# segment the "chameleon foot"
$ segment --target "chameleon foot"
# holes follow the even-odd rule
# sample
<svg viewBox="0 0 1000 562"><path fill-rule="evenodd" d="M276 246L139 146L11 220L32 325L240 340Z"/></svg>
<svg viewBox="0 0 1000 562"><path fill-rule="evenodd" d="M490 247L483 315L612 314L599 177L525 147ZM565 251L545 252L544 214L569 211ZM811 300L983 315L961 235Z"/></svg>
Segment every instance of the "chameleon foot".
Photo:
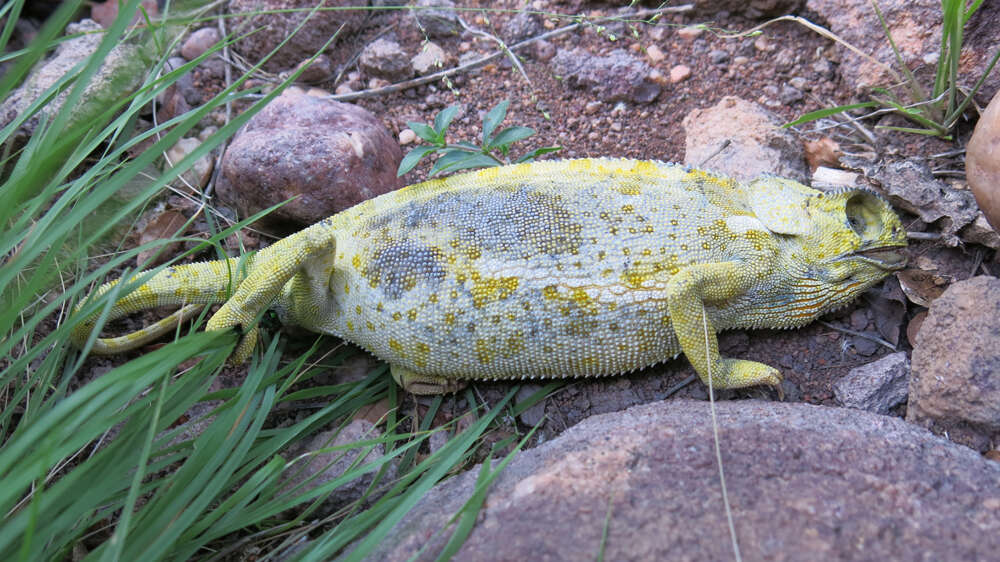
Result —
<svg viewBox="0 0 1000 562"><path fill-rule="evenodd" d="M713 387L728 389L742 388L759 385L768 385L779 389L783 378L779 370L762 363L746 360L723 358L716 362L717 370L713 368L712 377ZM707 377L702 376L703 381L707 384Z"/></svg>
<svg viewBox="0 0 1000 562"><path fill-rule="evenodd" d="M395 365L390 364L390 369L393 379L407 392L419 395L429 395L453 393L463 389L469 384L465 380L453 379L439 376L418 374L408 369Z"/></svg>

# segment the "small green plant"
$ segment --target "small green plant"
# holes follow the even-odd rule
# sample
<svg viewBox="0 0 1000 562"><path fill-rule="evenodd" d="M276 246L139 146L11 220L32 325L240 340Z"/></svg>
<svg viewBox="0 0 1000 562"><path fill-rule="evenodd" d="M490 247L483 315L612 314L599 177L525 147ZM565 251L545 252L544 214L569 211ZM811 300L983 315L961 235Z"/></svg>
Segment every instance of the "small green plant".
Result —
<svg viewBox="0 0 1000 562"><path fill-rule="evenodd" d="M503 129L495 135L493 133L505 119L510 102L505 99L488 112L483 119L482 144L478 146L468 141L460 141L454 144L446 142L446 132L461 106L451 106L438 113L432 125L415 122L408 122L408 126L422 139L432 144L415 147L403 158L399 166L397 175L402 176L411 170L427 155L438 152L441 156L437 160L427 176L433 176L442 172L452 172L465 169L497 166L515 163L529 162L542 155L560 150L560 146L541 147L528 152L513 162L509 159L510 148L513 144L534 135L536 131L530 127L514 126Z"/></svg>
<svg viewBox="0 0 1000 562"><path fill-rule="evenodd" d="M877 3L873 0L872 5L895 56L897 64L903 73L904 79L890 69L894 79L907 87L911 103L905 104L891 89L875 88L871 101L828 108L808 113L784 126L788 127L804 123L846 111L864 108L879 108L896 112L920 126L916 127L879 126L881 128L951 139L951 131L1000 58L1000 50L995 54L980 77L969 91L965 93L958 83L958 71L962 45L964 25L981 6L983 0L974 0L966 7L964 0L942 0L942 18L941 45L932 89L928 92L907 66L891 35L887 24Z"/></svg>

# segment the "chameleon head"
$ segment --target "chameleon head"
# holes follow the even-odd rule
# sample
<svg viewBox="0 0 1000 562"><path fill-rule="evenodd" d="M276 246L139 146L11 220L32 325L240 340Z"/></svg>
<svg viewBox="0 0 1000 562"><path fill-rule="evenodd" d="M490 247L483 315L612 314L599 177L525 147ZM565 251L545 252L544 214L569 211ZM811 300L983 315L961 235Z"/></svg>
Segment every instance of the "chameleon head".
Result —
<svg viewBox="0 0 1000 562"><path fill-rule="evenodd" d="M775 184L784 184L777 190L782 196L754 204L756 210L770 230L783 234L783 242L789 245L788 251L783 252L785 276L793 279L790 293L798 296L792 306L804 312L802 323L807 322L825 311L849 303L862 292L895 271L905 267L906 257L902 250L907 244L905 231L899 218L888 203L876 193L863 189L847 189L825 193L780 178L766 178L753 183L769 182L773 191Z"/></svg>

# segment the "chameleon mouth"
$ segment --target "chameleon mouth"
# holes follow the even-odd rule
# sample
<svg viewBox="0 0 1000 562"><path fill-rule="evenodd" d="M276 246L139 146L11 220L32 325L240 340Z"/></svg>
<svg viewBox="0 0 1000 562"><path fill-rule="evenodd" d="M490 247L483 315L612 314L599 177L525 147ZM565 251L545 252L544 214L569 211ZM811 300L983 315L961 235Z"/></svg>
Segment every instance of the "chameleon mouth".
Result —
<svg viewBox="0 0 1000 562"><path fill-rule="evenodd" d="M881 268L889 270L902 270L906 265L907 259L906 255L899 251L897 247L877 247L856 251L854 256L866 262Z"/></svg>

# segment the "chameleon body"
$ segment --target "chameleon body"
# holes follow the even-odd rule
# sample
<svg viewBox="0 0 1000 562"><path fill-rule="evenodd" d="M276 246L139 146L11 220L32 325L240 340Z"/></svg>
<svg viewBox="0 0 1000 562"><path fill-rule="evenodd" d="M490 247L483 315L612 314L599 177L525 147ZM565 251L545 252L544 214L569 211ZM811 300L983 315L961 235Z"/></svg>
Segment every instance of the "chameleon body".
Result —
<svg viewBox="0 0 1000 562"><path fill-rule="evenodd" d="M276 308L283 322L350 340L390 363L393 376L408 390L420 393L454 391L470 380L610 375L642 368L684 353L702 379L722 389L781 382L779 371L762 363L719 357L716 331L735 328L784 328L804 325L828 310L844 305L904 263L905 232L891 207L875 193L860 189L824 193L776 176L743 182L673 164L620 159L579 159L498 167L421 183L372 199L335 215L246 258L173 267L160 273L114 306L112 317L162 304L224 303L208 323L207 330L240 326L245 333L234 359L248 358L256 339L254 321L268 306ZM172 327L190 306L155 326L117 339L97 340L96 352L112 353L134 347ZM92 318L77 324L73 341L83 347L94 327Z"/></svg>

